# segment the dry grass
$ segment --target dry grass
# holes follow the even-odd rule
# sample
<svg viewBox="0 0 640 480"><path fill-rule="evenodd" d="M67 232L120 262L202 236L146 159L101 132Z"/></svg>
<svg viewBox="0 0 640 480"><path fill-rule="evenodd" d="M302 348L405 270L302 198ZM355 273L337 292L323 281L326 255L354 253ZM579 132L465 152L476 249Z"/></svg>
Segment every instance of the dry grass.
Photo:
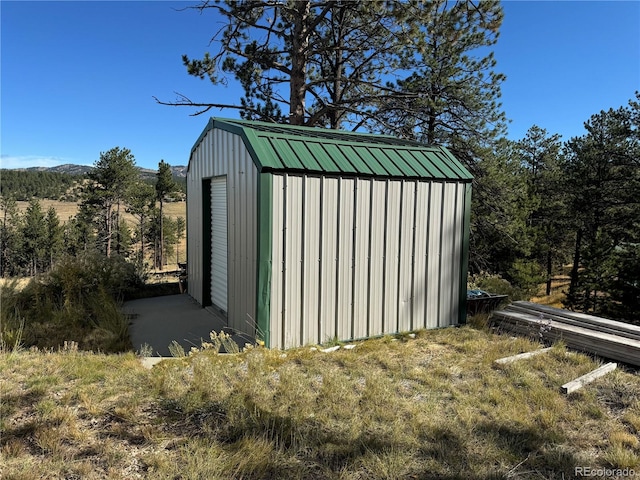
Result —
<svg viewBox="0 0 640 480"><path fill-rule="evenodd" d="M532 297L530 301L541 304L563 309L563 301L565 300L566 296L564 292L568 290L570 282L570 278L567 276L558 276L552 279L551 290L551 294L546 296L546 284L540 285L538 296Z"/></svg>
<svg viewBox="0 0 640 480"><path fill-rule="evenodd" d="M70 217L75 215L78 213L79 203L75 202L68 202L46 199L40 199L43 211L47 211L50 207L54 207L61 221L66 222ZM180 216L186 217L186 202L171 202L164 205L164 212L166 216L174 219ZM18 211L23 212L27 209L29 202L25 201L17 201ZM132 215L125 213L123 218L133 223L135 220Z"/></svg>
<svg viewBox="0 0 640 480"><path fill-rule="evenodd" d="M597 362L584 355L568 352L559 344L548 354L497 368L493 360L539 347L528 341L466 327L418 332L416 336L386 337L359 343L355 349L326 353L308 347L282 352L255 348L236 355L215 355L212 350L162 363L149 372L143 369L133 355L91 355L71 351L58 353L26 352L0 355L2 409L0 477L5 478L256 478L398 479L403 478L574 478L574 466L638 468L640 459L640 376L623 368L568 396L560 394L560 385L597 367Z"/></svg>

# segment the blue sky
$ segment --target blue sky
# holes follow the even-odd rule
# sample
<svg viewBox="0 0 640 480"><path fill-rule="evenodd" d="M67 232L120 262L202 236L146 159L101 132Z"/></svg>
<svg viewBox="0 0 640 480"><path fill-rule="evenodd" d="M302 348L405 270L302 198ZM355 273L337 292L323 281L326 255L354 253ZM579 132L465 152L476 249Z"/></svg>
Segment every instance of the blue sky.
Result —
<svg viewBox="0 0 640 480"><path fill-rule="evenodd" d="M0 151L2 168L50 166L66 163L93 164L101 152L116 146L130 148L139 166L155 169L161 158L173 165L186 165L191 148L210 116L238 118L234 110L212 110L205 116L191 117L192 110L158 105L152 97L173 101L176 90L198 101L229 101L240 97L240 88L215 86L186 74L180 55L199 57L206 51L217 52L215 45L209 46L209 39L220 26L211 12L177 11L195 2L153 1L67 2L0 1L1 36L0 69ZM532 124L538 125L566 139L584 133L583 122L599 110L626 105L640 87L640 2L550 2L505 1L505 18L495 50L498 71L506 74L501 102L510 122L508 137L521 139Z"/></svg>

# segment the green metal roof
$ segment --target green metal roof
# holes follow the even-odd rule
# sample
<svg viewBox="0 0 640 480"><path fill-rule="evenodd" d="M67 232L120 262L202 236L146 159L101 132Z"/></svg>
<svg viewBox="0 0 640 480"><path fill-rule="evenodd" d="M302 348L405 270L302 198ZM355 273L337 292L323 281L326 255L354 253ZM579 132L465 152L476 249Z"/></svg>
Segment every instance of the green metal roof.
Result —
<svg viewBox="0 0 640 480"><path fill-rule="evenodd" d="M396 178L425 178L439 180L452 180L470 182L472 177L462 164L444 147L427 145L390 136L251 121L230 119L212 118L192 148L193 153L209 130L217 128L240 135L260 172L314 173L339 175Z"/></svg>

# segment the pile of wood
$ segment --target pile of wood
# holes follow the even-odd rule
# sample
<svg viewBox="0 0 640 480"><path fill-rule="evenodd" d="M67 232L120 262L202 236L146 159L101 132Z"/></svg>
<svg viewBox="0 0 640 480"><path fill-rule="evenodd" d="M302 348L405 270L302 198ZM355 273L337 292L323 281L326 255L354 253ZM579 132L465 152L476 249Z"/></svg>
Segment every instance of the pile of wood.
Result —
<svg viewBox="0 0 640 480"><path fill-rule="evenodd" d="M528 302L519 301L511 304L502 310L493 312L491 322L502 330L527 336L539 338L547 342L554 342L560 339L570 348L633 365L640 366L640 326L601 318L595 316L573 312Z"/></svg>

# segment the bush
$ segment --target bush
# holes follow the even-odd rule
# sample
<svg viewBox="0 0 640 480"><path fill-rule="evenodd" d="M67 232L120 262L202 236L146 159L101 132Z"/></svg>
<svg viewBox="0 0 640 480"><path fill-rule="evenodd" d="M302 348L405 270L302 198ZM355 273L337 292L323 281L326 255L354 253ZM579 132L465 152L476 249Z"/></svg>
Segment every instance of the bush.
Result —
<svg viewBox="0 0 640 480"><path fill-rule="evenodd" d="M536 261L519 259L514 261L508 273L510 278L520 291L522 296L528 299L530 297L536 294L539 289L539 285L546 281L546 276L541 266Z"/></svg>
<svg viewBox="0 0 640 480"><path fill-rule="evenodd" d="M511 301L515 301L524 299L528 299L526 292L521 289L514 286L508 281L497 274L481 273L471 275L468 282L468 289L479 289L494 294L507 295Z"/></svg>
<svg viewBox="0 0 640 480"><path fill-rule="evenodd" d="M108 259L95 254L87 254L77 257L67 257L48 273L34 279L20 292L15 288L4 288L2 294L3 307L1 316L0 333L2 341L6 343L14 337L20 325L24 325L22 340L25 345L43 348L58 348L66 341L76 341L81 349L108 352L126 351L130 348L126 316L120 312L119 302L125 294L139 287L141 281L133 265L118 257Z"/></svg>

